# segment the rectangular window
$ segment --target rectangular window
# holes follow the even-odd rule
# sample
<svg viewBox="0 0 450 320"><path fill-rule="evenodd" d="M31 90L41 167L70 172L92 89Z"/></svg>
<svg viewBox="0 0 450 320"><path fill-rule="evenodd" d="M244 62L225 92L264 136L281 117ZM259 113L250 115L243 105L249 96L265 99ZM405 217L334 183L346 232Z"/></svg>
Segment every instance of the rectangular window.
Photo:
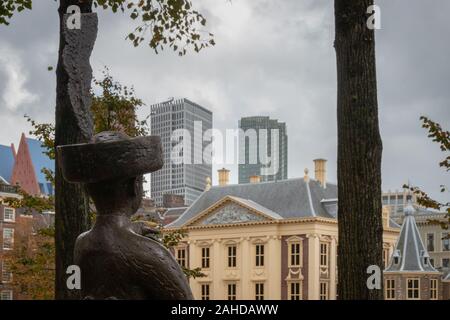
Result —
<svg viewBox="0 0 450 320"><path fill-rule="evenodd" d="M210 267L210 249L209 247L206 247L202 248L202 264L201 262L202 268L206 268L206 269Z"/></svg>
<svg viewBox="0 0 450 320"><path fill-rule="evenodd" d="M427 236L427 249L429 252L433 252L434 250L434 233L428 233Z"/></svg>
<svg viewBox="0 0 450 320"><path fill-rule="evenodd" d="M438 298L438 280L436 279L431 279L430 282L430 299L433 300L437 300Z"/></svg>
<svg viewBox="0 0 450 320"><path fill-rule="evenodd" d="M182 267L186 267L186 249L177 249L177 261Z"/></svg>
<svg viewBox="0 0 450 320"><path fill-rule="evenodd" d="M300 266L300 243L292 243L290 246L291 250L290 259L290 265L293 266Z"/></svg>
<svg viewBox="0 0 450 320"><path fill-rule="evenodd" d="M9 250L13 249L14 237L14 229L10 228L4 228L3 231L3 249L5 250Z"/></svg>
<svg viewBox="0 0 450 320"><path fill-rule="evenodd" d="M258 244L255 246L256 258L255 264L257 267L261 267L264 266L264 245Z"/></svg>
<svg viewBox="0 0 450 320"><path fill-rule="evenodd" d="M442 251L450 251L450 234L448 233L442 233Z"/></svg>
<svg viewBox="0 0 450 320"><path fill-rule="evenodd" d="M201 300L210 300L210 284L202 284L201 287Z"/></svg>
<svg viewBox="0 0 450 320"><path fill-rule="evenodd" d="M227 299L230 300L236 300L236 284L234 283L229 283L227 286Z"/></svg>
<svg viewBox="0 0 450 320"><path fill-rule="evenodd" d="M449 268L450 266L450 259L446 258L442 259L442 267L445 268Z"/></svg>
<svg viewBox="0 0 450 320"><path fill-rule="evenodd" d="M264 300L264 283L255 283L255 300Z"/></svg>
<svg viewBox="0 0 450 320"><path fill-rule="evenodd" d="M4 215L3 220L6 222L14 222L15 220L15 210L13 208L9 208L5 207L4 210Z"/></svg>
<svg viewBox="0 0 450 320"><path fill-rule="evenodd" d="M299 281L295 281L297 282L290 282L289 285L289 299L292 300L301 300L301 282Z"/></svg>
<svg viewBox="0 0 450 320"><path fill-rule="evenodd" d="M323 267L328 267L328 252L329 244L327 243L320 243L320 266Z"/></svg>
<svg viewBox="0 0 450 320"><path fill-rule="evenodd" d="M0 300L13 300L13 294L12 290L2 290L0 294Z"/></svg>
<svg viewBox="0 0 450 320"><path fill-rule="evenodd" d="M407 279L407 299L415 300L420 299L419 290L419 279L417 278L413 278L415 279Z"/></svg>
<svg viewBox="0 0 450 320"><path fill-rule="evenodd" d="M237 247L234 245L230 245L232 246L228 246L228 266L229 268L233 268L236 267L237 263L236 264Z"/></svg>
<svg viewBox="0 0 450 320"><path fill-rule="evenodd" d="M385 289L386 293L385 296L387 300L394 300L395 298L395 280L393 279L387 279L386 282Z"/></svg>
<svg viewBox="0 0 450 320"><path fill-rule="evenodd" d="M3 261L2 263L2 267L1 272L2 270L1 277L1 282L6 283L10 283L12 280L12 272L11 272L9 263L7 261Z"/></svg>
<svg viewBox="0 0 450 320"><path fill-rule="evenodd" d="M320 300L327 300L329 299L328 288L328 282L320 282Z"/></svg>

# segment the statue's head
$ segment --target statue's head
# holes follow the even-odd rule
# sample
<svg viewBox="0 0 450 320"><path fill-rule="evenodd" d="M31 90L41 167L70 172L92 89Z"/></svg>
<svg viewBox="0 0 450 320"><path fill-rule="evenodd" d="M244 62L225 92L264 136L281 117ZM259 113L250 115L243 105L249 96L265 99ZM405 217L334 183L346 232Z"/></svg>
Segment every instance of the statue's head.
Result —
<svg viewBox="0 0 450 320"><path fill-rule="evenodd" d="M105 181L94 183L90 183L86 184L88 192L95 204L98 214L107 214L120 212L130 216L138 210L142 200L143 194L143 177L141 176L129 178Z"/></svg>
<svg viewBox="0 0 450 320"><path fill-rule="evenodd" d="M68 182L86 183L88 191L94 202L100 214L107 214L108 212L120 210L130 215L136 212L140 205L143 194L143 174L158 170L163 166L162 149L159 136L152 136L132 138L121 132L103 132L94 136L89 143L61 146L57 148L58 160L65 178Z"/></svg>

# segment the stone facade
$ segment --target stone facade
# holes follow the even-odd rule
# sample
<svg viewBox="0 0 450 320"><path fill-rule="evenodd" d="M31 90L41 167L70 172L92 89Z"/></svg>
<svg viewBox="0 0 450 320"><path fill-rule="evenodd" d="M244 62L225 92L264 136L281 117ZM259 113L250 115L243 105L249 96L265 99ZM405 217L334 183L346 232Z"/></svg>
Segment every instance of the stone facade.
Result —
<svg viewBox="0 0 450 320"><path fill-rule="evenodd" d="M315 217L296 219L275 219L231 198L225 200L201 213L183 228L189 234L174 252L175 258L187 256L183 260L191 268L201 268L206 277L189 280L195 299L278 299L320 300L336 299L337 231L337 220ZM384 237L386 246L392 253L398 234L398 229L386 226ZM216 220L217 213L230 212L246 217L250 215L259 219L238 219L233 223L229 220ZM264 262L256 263L262 249ZM235 259L235 264L229 264L229 259ZM263 295L257 293L261 287L264 291ZM207 264L203 264L205 258L209 260ZM296 248L298 248L298 258L296 258ZM234 287L237 293L232 295ZM204 256L207 251L208 257Z"/></svg>
<svg viewBox="0 0 450 320"><path fill-rule="evenodd" d="M291 299L290 294L292 290L293 283L299 282L301 291L300 300L307 300L308 298L308 255L309 254L307 236L306 234L297 234L299 235L283 236L281 238L281 265L282 263L281 272L282 272L281 277L282 282L281 285L281 299L286 300ZM292 249L296 247L297 243L299 246L301 254L299 265L292 261Z"/></svg>

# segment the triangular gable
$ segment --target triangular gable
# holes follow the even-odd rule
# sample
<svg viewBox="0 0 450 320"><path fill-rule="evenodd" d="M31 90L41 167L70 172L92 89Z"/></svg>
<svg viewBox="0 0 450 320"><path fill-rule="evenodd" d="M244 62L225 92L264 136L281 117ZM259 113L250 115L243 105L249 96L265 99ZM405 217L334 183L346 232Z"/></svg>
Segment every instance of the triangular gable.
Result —
<svg viewBox="0 0 450 320"><path fill-rule="evenodd" d="M281 218L280 216L263 207L256 204L253 204L247 200L241 199L237 197L226 196L196 216L184 225L188 226L197 225L195 226L207 225L232 224L240 223L266 221L264 220L276 220Z"/></svg>
<svg viewBox="0 0 450 320"><path fill-rule="evenodd" d="M11 184L14 185L19 184L22 190L23 190L29 194L34 195L40 195L41 191L39 187L35 169L33 163L27 142L24 134L22 134L19 146L16 157L11 179Z"/></svg>

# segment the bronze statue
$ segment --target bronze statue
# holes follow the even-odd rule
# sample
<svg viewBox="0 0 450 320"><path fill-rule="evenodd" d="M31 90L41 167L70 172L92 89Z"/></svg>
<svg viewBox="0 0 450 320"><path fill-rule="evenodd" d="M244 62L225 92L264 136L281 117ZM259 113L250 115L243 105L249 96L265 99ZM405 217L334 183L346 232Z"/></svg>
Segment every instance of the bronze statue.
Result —
<svg viewBox="0 0 450 320"><path fill-rule="evenodd" d="M186 276L170 252L159 242L143 235L148 229L138 230L140 226L130 222L130 218L139 208L143 194L142 174L159 170L163 165L160 137L154 136L131 138L120 132L104 132L94 136L91 143L62 146L58 147L58 156L65 179L71 182L85 183L97 210L96 220L92 229L80 235L76 242L74 256L75 263L81 268L81 298L88 299L156 299L177 300L193 298Z"/></svg>

